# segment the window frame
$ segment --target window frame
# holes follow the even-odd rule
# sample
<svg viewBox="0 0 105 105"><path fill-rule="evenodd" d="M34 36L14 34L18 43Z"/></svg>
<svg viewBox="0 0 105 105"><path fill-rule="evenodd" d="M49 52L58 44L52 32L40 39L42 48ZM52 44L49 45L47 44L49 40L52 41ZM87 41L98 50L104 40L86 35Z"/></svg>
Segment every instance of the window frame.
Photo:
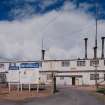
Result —
<svg viewBox="0 0 105 105"><path fill-rule="evenodd" d="M64 80L64 77L62 76L61 75L60 80Z"/></svg>
<svg viewBox="0 0 105 105"><path fill-rule="evenodd" d="M99 80L99 74L90 74L90 80Z"/></svg>
<svg viewBox="0 0 105 105"><path fill-rule="evenodd" d="M82 66L86 66L86 61L84 60L77 60L77 66L81 67Z"/></svg>
<svg viewBox="0 0 105 105"><path fill-rule="evenodd" d="M63 61L62 60L61 65L63 67L69 67L70 65L70 61L65 61L67 60Z"/></svg>
<svg viewBox="0 0 105 105"><path fill-rule="evenodd" d="M90 66L100 65L99 64L99 60L90 60Z"/></svg>
<svg viewBox="0 0 105 105"><path fill-rule="evenodd" d="M104 67L105 65L105 59L104 61Z"/></svg>
<svg viewBox="0 0 105 105"><path fill-rule="evenodd" d="M47 74L47 80L52 80L52 74Z"/></svg>
<svg viewBox="0 0 105 105"><path fill-rule="evenodd" d="M105 80L105 73L104 75L104 82Z"/></svg>

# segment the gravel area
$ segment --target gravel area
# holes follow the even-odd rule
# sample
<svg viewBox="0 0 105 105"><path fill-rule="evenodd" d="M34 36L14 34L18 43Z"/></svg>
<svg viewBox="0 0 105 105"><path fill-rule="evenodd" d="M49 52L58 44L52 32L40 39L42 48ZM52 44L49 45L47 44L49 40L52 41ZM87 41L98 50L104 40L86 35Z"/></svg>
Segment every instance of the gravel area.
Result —
<svg viewBox="0 0 105 105"><path fill-rule="evenodd" d="M68 87L69 88L60 88L58 93L55 94L50 96L44 97L39 97L41 98L37 97L34 97L32 98L19 101L0 101L0 105L105 105L105 103L99 99L95 96L89 93L88 91L82 90L77 89Z"/></svg>

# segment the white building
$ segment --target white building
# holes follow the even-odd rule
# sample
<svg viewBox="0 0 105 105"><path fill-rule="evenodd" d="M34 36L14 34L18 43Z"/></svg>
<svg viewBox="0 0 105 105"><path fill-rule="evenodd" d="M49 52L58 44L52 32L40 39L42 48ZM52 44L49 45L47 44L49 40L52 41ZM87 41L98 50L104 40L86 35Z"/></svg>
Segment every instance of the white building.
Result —
<svg viewBox="0 0 105 105"><path fill-rule="evenodd" d="M70 60L45 60L41 62L42 61L24 61L0 62L0 82L7 82L25 84L36 84L39 82L39 78L42 83L48 84L52 82L52 76L53 74L56 78L56 83L59 85L95 85L95 75L97 75L96 77L99 84L105 84L105 59L98 59L97 61L93 59L74 59ZM98 66L95 66L96 65Z"/></svg>
<svg viewBox="0 0 105 105"><path fill-rule="evenodd" d="M97 75L96 77L99 84L105 84L105 60L103 59L98 59L97 61L93 59L75 59L71 60L47 60L43 61L42 66L42 76L40 77L44 77L43 78L46 83L51 82L51 79L52 73L56 73L54 74L56 77L56 83L60 85L62 84L65 85L95 85L95 75Z"/></svg>

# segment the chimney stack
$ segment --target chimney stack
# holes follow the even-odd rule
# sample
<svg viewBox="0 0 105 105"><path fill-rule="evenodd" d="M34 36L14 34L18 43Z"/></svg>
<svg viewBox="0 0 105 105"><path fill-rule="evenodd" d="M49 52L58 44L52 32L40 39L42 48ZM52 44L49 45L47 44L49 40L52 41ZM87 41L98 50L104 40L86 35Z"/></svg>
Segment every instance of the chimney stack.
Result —
<svg viewBox="0 0 105 105"><path fill-rule="evenodd" d="M46 50L42 49L42 55L41 60L43 61L45 58L45 51Z"/></svg>
<svg viewBox="0 0 105 105"><path fill-rule="evenodd" d="M44 38L42 38L42 47L41 54L42 52L41 56L42 54L41 59L43 62L45 60L45 56L44 43Z"/></svg>
<svg viewBox="0 0 105 105"><path fill-rule="evenodd" d="M103 60L104 56L104 41L105 37L101 37L102 43L102 52L101 57Z"/></svg>
<svg viewBox="0 0 105 105"><path fill-rule="evenodd" d="M88 38L84 38L85 42L85 59L87 59L87 44Z"/></svg>
<svg viewBox="0 0 105 105"><path fill-rule="evenodd" d="M97 57L97 47L94 47L94 59L98 58Z"/></svg>

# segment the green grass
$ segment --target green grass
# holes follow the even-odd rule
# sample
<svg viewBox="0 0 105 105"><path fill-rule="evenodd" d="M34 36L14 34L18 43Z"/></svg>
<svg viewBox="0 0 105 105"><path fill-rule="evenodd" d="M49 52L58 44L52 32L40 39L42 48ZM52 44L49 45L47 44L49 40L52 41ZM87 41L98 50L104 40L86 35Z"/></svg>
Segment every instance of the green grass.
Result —
<svg viewBox="0 0 105 105"><path fill-rule="evenodd" d="M105 88L98 88L96 91L96 92L101 93L105 95Z"/></svg>

